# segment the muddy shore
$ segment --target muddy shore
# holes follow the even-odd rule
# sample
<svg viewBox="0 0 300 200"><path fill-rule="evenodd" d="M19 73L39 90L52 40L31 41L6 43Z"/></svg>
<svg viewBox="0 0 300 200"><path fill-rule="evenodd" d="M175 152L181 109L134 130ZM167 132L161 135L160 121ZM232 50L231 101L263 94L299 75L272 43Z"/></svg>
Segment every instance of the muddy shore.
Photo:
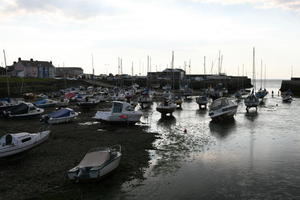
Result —
<svg viewBox="0 0 300 200"><path fill-rule="evenodd" d="M152 144L157 136L155 133L146 133L144 126L126 127L119 127L104 125L95 122L92 118L97 110L109 108L109 104L103 105L102 106L89 110L80 110L77 106L73 106L74 109L81 112L77 121L69 124L55 125L47 127L43 127L38 119L22 120L8 120L0 119L1 128L0 135L21 131L36 132L42 127L51 130L51 135L48 141L37 147L20 155L1 160L0 163L0 199L13 199L18 200L31 199L112 199L116 195L122 192L121 187L124 182L133 179L143 179L143 170L148 167L150 158L147 150L153 149ZM102 146L108 146L121 143L122 147L122 157L120 165L114 172L105 178L98 182L80 184L76 184L69 181L66 176L66 171L78 164L88 150L95 147Z"/></svg>

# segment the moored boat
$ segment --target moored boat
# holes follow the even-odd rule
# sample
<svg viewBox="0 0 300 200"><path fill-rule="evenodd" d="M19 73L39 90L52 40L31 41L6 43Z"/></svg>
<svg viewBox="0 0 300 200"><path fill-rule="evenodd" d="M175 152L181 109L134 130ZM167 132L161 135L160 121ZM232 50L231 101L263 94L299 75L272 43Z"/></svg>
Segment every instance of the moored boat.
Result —
<svg viewBox="0 0 300 200"><path fill-rule="evenodd" d="M196 103L199 105L199 109L203 109L202 108L206 109L207 108L208 98L207 96L200 96L196 98Z"/></svg>
<svg viewBox="0 0 300 200"><path fill-rule="evenodd" d="M50 134L50 131L41 131L43 132L33 133L29 133L25 132L12 134L7 134L1 137L0 140L0 157L5 157L17 154L23 152L32 148L38 145L47 140Z"/></svg>
<svg viewBox="0 0 300 200"><path fill-rule="evenodd" d="M228 119L233 118L237 111L238 106L235 102L228 98L224 97L223 97L213 101L210 107L209 114L209 115L213 120L217 120L219 119L223 120L224 119Z"/></svg>
<svg viewBox="0 0 300 200"><path fill-rule="evenodd" d="M53 107L57 105L57 101L49 99L43 99L41 100L40 100L36 102L33 103L34 105L40 108L42 108Z"/></svg>
<svg viewBox="0 0 300 200"><path fill-rule="evenodd" d="M74 120L78 115L79 114L72 109L68 108L62 108L58 110L49 114L45 115L42 116L41 121L42 121L49 124L57 124L70 122Z"/></svg>
<svg viewBox="0 0 300 200"><path fill-rule="evenodd" d="M19 105L12 108L8 110L4 111L3 112L3 116L9 118L24 118L33 117L41 115L44 111L44 109L40 108L38 108L31 103L26 103L24 102L20 104Z"/></svg>
<svg viewBox="0 0 300 200"><path fill-rule="evenodd" d="M176 110L177 106L177 105L166 99L166 100L163 101L165 102L160 103L156 108L157 111L161 113L162 116L166 116L168 114L172 115L172 113Z"/></svg>
<svg viewBox="0 0 300 200"><path fill-rule="evenodd" d="M121 159L122 154L121 151L121 146L119 145L114 145L116 146L108 147L102 147L90 150L84 157L79 164L75 167L69 170L67 174L69 179L73 181L82 181L95 180L99 179L108 174L114 170L118 167Z"/></svg>
<svg viewBox="0 0 300 200"><path fill-rule="evenodd" d="M114 101L112 107L110 111L98 111L95 116L94 118L103 122L109 123L124 124L134 124L140 121L141 115L142 117L142 112L139 111L135 111L134 107L130 104L126 102L116 101Z"/></svg>

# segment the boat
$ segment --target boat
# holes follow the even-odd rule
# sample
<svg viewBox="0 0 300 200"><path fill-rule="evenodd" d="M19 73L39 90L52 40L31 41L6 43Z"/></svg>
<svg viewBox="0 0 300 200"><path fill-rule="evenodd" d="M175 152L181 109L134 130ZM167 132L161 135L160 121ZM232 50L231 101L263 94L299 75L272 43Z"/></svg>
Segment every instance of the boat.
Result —
<svg viewBox="0 0 300 200"><path fill-rule="evenodd" d="M208 98L207 96L200 96L196 98L196 103L199 105L199 109L203 109L202 108L206 109L207 108Z"/></svg>
<svg viewBox="0 0 300 200"><path fill-rule="evenodd" d="M17 106L21 103L23 102L21 101L16 100L9 98L4 98L0 99L0 116L2 112L5 111L6 111L13 108Z"/></svg>
<svg viewBox="0 0 300 200"><path fill-rule="evenodd" d="M99 104L100 102L100 100L92 97L85 97L84 100L77 102L77 105L81 107L86 108L93 107Z"/></svg>
<svg viewBox="0 0 300 200"><path fill-rule="evenodd" d="M57 105L57 101L49 99L43 99L41 100L40 100L36 102L33 103L34 105L40 108L42 108L53 107Z"/></svg>
<svg viewBox="0 0 300 200"><path fill-rule="evenodd" d="M72 109L68 108L62 108L58 110L49 114L44 115L42 116L41 121L49 124L57 124L70 122L74 120L78 115L79 114Z"/></svg>
<svg viewBox="0 0 300 200"><path fill-rule="evenodd" d="M254 93L254 91L244 99L244 103L246 107L246 110L248 113L250 108L255 108L257 112L257 106L260 104L259 99Z"/></svg>
<svg viewBox="0 0 300 200"><path fill-rule="evenodd" d="M255 94L256 97L262 99L266 96L268 95L268 91L266 89L262 89L260 88Z"/></svg>
<svg viewBox="0 0 300 200"><path fill-rule="evenodd" d="M9 118L25 118L38 116L44 113L44 109L40 108L38 108L31 103L28 103L24 102L22 103L21 103L17 106L5 111L3 111L3 116Z"/></svg>
<svg viewBox="0 0 300 200"><path fill-rule="evenodd" d="M50 131L41 131L43 132L33 133L29 133L25 132L12 134L7 134L1 137L0 140L0 158L1 158L14 155L23 152L32 148L38 145L47 140L50 134Z"/></svg>
<svg viewBox="0 0 300 200"><path fill-rule="evenodd" d="M147 89L145 89L141 94L140 98L138 99L138 103L139 103L142 109L147 108L149 108L151 105L153 101L151 96L150 95L150 91Z"/></svg>
<svg viewBox="0 0 300 200"><path fill-rule="evenodd" d="M233 118L237 111L238 105L232 100L228 98L224 97L223 97L213 101L210 107L209 111L209 115L213 120L217 120L219 119L223 120L224 119L228 119Z"/></svg>
<svg viewBox="0 0 300 200"><path fill-rule="evenodd" d="M168 114L172 115L172 114L176 109L177 107L178 106L170 101L171 100L165 99L164 102L160 103L156 108L157 111L161 113L162 116L166 116Z"/></svg>
<svg viewBox="0 0 300 200"><path fill-rule="evenodd" d="M289 90L285 92L282 92L281 97L282 95L282 101L286 103L289 103L293 101L292 92Z"/></svg>
<svg viewBox="0 0 300 200"><path fill-rule="evenodd" d="M79 182L80 181L98 180L100 179L114 170L118 167L121 159L122 154L121 151L121 146L119 145L114 145L116 146L108 147L101 147L94 149L90 150L84 157L78 165L71 169L67 172L67 175L70 180Z"/></svg>
<svg viewBox="0 0 300 200"><path fill-rule="evenodd" d="M177 95L175 96L174 97L174 103L180 108L182 108L182 105L183 101L181 96Z"/></svg>
<svg viewBox="0 0 300 200"><path fill-rule="evenodd" d="M138 111L135 111L134 107L129 103L120 101L113 101L112 107L110 111L98 111L95 116L94 118L97 120L108 123L117 124L134 124L140 121L141 115L142 117L142 112Z"/></svg>

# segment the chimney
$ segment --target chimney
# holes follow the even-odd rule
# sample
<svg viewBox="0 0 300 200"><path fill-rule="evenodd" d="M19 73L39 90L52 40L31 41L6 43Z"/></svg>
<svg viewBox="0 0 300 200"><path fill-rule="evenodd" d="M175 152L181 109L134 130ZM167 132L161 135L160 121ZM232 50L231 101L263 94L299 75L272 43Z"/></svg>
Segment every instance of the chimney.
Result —
<svg viewBox="0 0 300 200"><path fill-rule="evenodd" d="M21 62L21 58L19 56L18 61Z"/></svg>
<svg viewBox="0 0 300 200"><path fill-rule="evenodd" d="M52 61L50 61L50 64L52 64Z"/></svg>
<svg viewBox="0 0 300 200"><path fill-rule="evenodd" d="M16 61L14 61L13 64L14 66L16 63Z"/></svg>
<svg viewBox="0 0 300 200"><path fill-rule="evenodd" d="M33 59L31 57L30 61L33 62Z"/></svg>

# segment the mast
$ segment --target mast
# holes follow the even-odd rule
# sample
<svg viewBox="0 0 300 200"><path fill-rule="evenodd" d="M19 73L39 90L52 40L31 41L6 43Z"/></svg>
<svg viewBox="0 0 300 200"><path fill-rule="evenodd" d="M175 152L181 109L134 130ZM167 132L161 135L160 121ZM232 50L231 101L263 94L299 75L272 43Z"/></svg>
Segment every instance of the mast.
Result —
<svg viewBox="0 0 300 200"><path fill-rule="evenodd" d="M255 73L255 47L253 47L253 82L254 92L256 90L256 86Z"/></svg>
<svg viewBox="0 0 300 200"><path fill-rule="evenodd" d="M6 54L4 49L3 48L4 60L4 61L6 72L7 87L8 98L10 96L10 92L9 81L7 70L7 69Z"/></svg>
<svg viewBox="0 0 300 200"><path fill-rule="evenodd" d="M92 73L93 77L92 77L94 80L94 63L93 54L91 55L92 57Z"/></svg>
<svg viewBox="0 0 300 200"><path fill-rule="evenodd" d="M261 58L261 87L260 87L262 90L263 82L262 84L263 80L263 62Z"/></svg>
<svg viewBox="0 0 300 200"><path fill-rule="evenodd" d="M173 91L175 89L174 76L174 51L172 51L172 60L171 64L172 68L172 85Z"/></svg>
<svg viewBox="0 0 300 200"><path fill-rule="evenodd" d="M264 89L266 89L266 65L265 63L265 67L264 80Z"/></svg>
<svg viewBox="0 0 300 200"><path fill-rule="evenodd" d="M204 56L204 74L206 74L206 56Z"/></svg>

